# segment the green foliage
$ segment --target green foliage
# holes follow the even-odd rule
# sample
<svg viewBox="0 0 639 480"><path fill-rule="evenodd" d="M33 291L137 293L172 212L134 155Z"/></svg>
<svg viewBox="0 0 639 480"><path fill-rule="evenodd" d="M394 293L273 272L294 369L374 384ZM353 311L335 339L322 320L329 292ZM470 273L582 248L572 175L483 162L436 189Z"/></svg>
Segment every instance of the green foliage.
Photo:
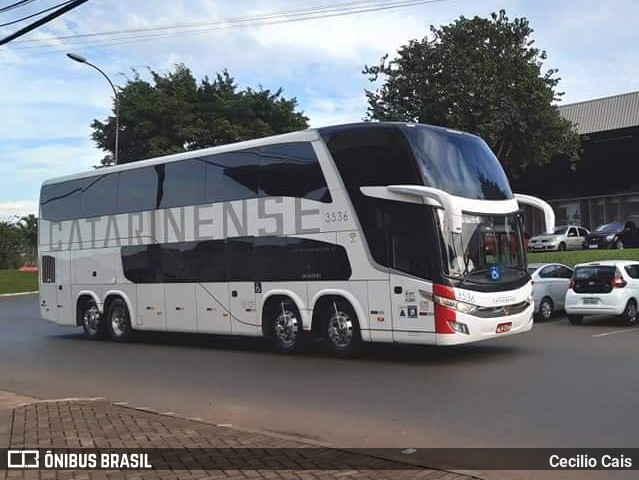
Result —
<svg viewBox="0 0 639 480"><path fill-rule="evenodd" d="M38 290L38 274L34 272L20 272L16 270L0 270L0 294L14 293L36 291Z"/></svg>
<svg viewBox="0 0 639 480"><path fill-rule="evenodd" d="M5 269L12 269L19 268L22 264L22 257L21 255L24 244L24 239L15 224L7 222L0 222L0 270Z"/></svg>
<svg viewBox="0 0 639 480"><path fill-rule="evenodd" d="M369 105L368 118L376 120L410 121L445 126L477 134L485 139L510 175L516 176L529 165L548 163L554 155L563 154L576 162L580 142L569 121L562 118L553 103L564 94L554 90L560 79L555 76L557 70L541 71L547 53L535 47L531 37L533 30L525 18L516 18L510 21L503 10L488 17L460 18L451 24L437 28L430 26L431 35L419 40L415 39L400 48L395 58L383 57L378 65L365 66L363 73L368 75L371 82L384 81L378 89L366 91Z"/></svg>
<svg viewBox="0 0 639 480"><path fill-rule="evenodd" d="M33 215L23 217L16 223L5 221L0 222L0 270L9 269L15 269L27 264L35 264L37 256L37 218Z"/></svg>
<svg viewBox="0 0 639 480"><path fill-rule="evenodd" d="M625 249L621 250L587 250L575 251L553 252L546 252L528 253L528 263L561 263L571 267L577 264L595 261L610 260L634 260L639 261L639 249Z"/></svg>
<svg viewBox="0 0 639 480"><path fill-rule="evenodd" d="M163 75L151 70L152 82L147 82L134 70L134 74L120 90L118 96L120 107L119 163L125 163L141 159L220 145L233 142L299 130L308 127L308 118L296 110L298 101L294 98L287 99L282 96L282 90L273 91L261 88L240 90L234 80L226 70L217 74L213 82L207 77L198 83L190 69L183 65L176 65L173 71ZM92 137L98 147L111 153L103 160L103 164L110 164L113 153L115 128L115 117L111 116L104 122L95 119L91 125L93 129Z"/></svg>

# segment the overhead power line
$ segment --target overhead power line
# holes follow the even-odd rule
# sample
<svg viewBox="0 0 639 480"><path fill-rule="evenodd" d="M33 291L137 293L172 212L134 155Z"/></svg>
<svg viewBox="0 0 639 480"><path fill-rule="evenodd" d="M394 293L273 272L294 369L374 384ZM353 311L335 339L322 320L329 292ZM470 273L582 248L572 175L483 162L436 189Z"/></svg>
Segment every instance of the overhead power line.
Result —
<svg viewBox="0 0 639 480"><path fill-rule="evenodd" d="M74 0L68 0L48 8L41 10L37 12L21 18L6 23L0 24L0 28L1 27L9 26L29 19L43 14L47 12L55 9L64 5L72 2Z"/></svg>
<svg viewBox="0 0 639 480"><path fill-rule="evenodd" d="M89 0L73 0L70 2L46 16L32 23L12 34L0 40L0 46L6 44L15 39L20 37L44 24L45 24L88 1Z"/></svg>
<svg viewBox="0 0 639 480"><path fill-rule="evenodd" d="M21 0L5 7L0 8L0 13L2 13L18 8L25 6L37 0Z"/></svg>
<svg viewBox="0 0 639 480"><path fill-rule="evenodd" d="M226 19L213 22L205 22L185 24L178 24L153 27L72 35L23 40L15 42L14 50L21 49L40 49L52 51L60 51L59 47L78 46L89 48L116 45L156 39L198 34L221 30L254 26L262 26L326 18L393 9L418 5L443 2L448 0L367 0L322 5Z"/></svg>

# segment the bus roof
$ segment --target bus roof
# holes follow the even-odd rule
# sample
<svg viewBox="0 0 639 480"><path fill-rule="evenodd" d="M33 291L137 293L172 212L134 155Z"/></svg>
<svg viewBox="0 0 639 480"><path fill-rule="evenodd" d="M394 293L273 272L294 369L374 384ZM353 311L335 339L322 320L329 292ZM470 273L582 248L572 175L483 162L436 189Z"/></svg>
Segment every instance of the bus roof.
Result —
<svg viewBox="0 0 639 480"><path fill-rule="evenodd" d="M244 149L255 148L279 142L314 141L325 135L359 129L371 129L383 127L418 126L438 130L462 134L462 132L442 127L404 122L357 122L353 123L315 128L310 128L305 130L244 141L213 147L136 161L109 167L105 170L100 168L45 180L42 185L48 185L66 181L86 178L103 175L108 171L110 173L123 171L136 168L185 160L198 157L204 154L209 155L235 151Z"/></svg>

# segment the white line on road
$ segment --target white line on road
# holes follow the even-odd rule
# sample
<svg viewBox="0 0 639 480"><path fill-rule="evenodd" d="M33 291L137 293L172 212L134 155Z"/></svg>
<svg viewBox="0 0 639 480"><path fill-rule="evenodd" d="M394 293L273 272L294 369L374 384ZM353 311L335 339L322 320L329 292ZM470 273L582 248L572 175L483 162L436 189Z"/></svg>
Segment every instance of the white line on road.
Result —
<svg viewBox="0 0 639 480"><path fill-rule="evenodd" d="M610 332L603 333L592 335L593 338L597 337L601 337L608 336L620 333L628 332L639 331L639 329L635 328L630 328L628 329L618 330Z"/></svg>

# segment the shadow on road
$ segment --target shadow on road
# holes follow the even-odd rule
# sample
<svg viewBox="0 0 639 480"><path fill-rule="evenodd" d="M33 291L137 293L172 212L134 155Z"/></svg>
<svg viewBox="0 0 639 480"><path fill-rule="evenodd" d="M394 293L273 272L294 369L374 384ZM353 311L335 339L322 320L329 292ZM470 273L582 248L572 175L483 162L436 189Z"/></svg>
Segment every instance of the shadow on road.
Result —
<svg viewBox="0 0 639 480"><path fill-rule="evenodd" d="M334 358L324 351L320 341L314 341L305 353L296 356L322 358L335 361L374 361L443 364L480 361L488 358L503 357L512 359L513 355L526 353L527 349L509 345L479 344L445 347L414 345L364 344L353 359ZM283 357L280 353L274 352L268 340L262 338L222 336L207 334L164 332L137 332L131 346L138 344L208 350L248 352ZM78 332L49 336L54 339L89 342L79 330ZM94 342L96 346L104 342Z"/></svg>

